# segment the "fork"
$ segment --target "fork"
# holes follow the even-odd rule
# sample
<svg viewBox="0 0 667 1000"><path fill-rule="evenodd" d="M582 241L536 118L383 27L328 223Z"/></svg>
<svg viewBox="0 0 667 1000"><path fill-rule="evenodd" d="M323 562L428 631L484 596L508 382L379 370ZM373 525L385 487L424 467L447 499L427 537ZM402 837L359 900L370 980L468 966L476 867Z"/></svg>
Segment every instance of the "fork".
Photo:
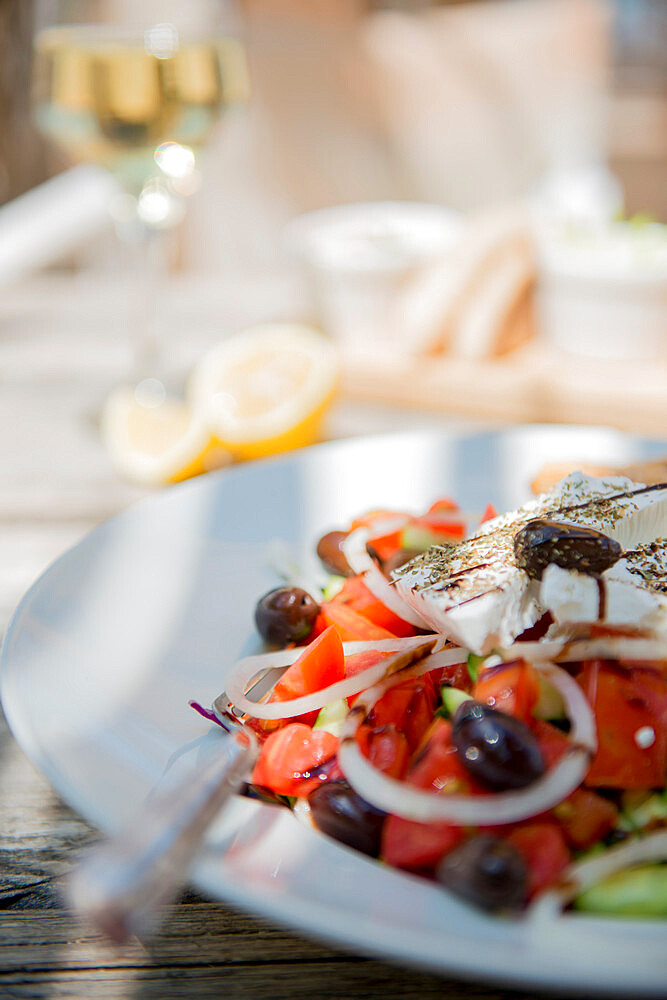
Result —
<svg viewBox="0 0 667 1000"><path fill-rule="evenodd" d="M209 827L231 797L240 790L258 753L254 734L245 728L223 691L214 701L212 714L227 734L221 742L221 748L172 790L150 796L132 822L118 834L92 851L70 875L66 893L70 907L118 944L132 935L142 936L157 929L169 903L173 901L185 884L188 872ZM280 668L269 668L251 687L248 693L259 689L261 695Z"/></svg>

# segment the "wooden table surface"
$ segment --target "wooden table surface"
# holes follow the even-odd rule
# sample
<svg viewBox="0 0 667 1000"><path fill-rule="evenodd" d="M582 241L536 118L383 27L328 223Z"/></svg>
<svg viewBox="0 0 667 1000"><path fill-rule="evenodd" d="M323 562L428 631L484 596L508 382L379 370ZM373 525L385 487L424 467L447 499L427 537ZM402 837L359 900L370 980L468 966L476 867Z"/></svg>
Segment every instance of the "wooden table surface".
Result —
<svg viewBox="0 0 667 1000"><path fill-rule="evenodd" d="M173 997L352 998L511 998L516 992L452 981L338 951L189 892L174 909L161 933L153 940L116 949L78 922L64 909L60 888L79 850L97 837L95 831L64 804L15 743L4 722L0 726L0 997L164 998ZM80 277L44 276L3 292L0 316L0 632L23 592L51 560L93 527L147 492L117 479L100 444L94 417L107 389L126 373L132 352L117 288ZM274 315L288 315L289 297L277 283L265 282L262 295L247 296L247 286L231 279L213 290L184 279L171 287L165 311L170 317L165 334L174 367L184 371L206 345L232 329L270 316L267 303L273 302ZM330 436L442 424L442 417L342 401L333 409L327 430Z"/></svg>

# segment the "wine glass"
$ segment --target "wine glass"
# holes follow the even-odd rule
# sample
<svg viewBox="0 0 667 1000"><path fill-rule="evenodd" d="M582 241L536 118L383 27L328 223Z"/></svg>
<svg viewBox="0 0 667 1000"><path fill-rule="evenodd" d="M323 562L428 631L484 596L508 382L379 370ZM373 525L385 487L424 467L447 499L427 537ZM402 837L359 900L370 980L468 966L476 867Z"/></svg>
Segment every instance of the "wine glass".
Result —
<svg viewBox="0 0 667 1000"><path fill-rule="evenodd" d="M167 268L170 238L185 215L186 199L200 184L198 165L201 150L211 138L225 111L245 101L248 94L247 70L235 5L227 0L141 0L45 0L36 7L33 73L33 105L38 128L64 151L72 161L100 164L115 175L124 194L113 200L111 210L127 256L140 246L143 268L132 262L132 272L143 303L135 334L136 371L133 379L147 401L156 406L166 393L155 310L158 284Z"/></svg>

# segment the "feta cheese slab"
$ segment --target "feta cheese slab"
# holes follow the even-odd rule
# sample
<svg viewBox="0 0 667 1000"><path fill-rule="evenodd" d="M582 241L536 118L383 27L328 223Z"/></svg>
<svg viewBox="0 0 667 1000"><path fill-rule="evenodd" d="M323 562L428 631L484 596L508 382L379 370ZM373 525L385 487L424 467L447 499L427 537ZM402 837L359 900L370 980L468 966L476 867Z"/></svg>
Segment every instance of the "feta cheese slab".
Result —
<svg viewBox="0 0 667 1000"><path fill-rule="evenodd" d="M593 577L552 565L548 566L542 577L539 598L540 604L551 613L557 625L602 623L608 625L633 629L648 629L667 632L667 538L660 538L651 543L641 545L625 554L619 561L598 577Z"/></svg>
<svg viewBox="0 0 667 1000"><path fill-rule="evenodd" d="M541 496L514 511L499 516L483 524L475 536L458 543L433 547L395 572L393 578L397 591L403 600L418 612L433 629L477 653L486 653L495 646L506 646L541 617L544 611L539 584L517 566L514 551L514 535L530 520L540 518L594 528L617 540L624 550L650 544L658 535L667 534L667 484L646 487L625 477L596 478L577 472L565 478L549 493ZM592 609L593 597L569 597L570 602L580 600Z"/></svg>

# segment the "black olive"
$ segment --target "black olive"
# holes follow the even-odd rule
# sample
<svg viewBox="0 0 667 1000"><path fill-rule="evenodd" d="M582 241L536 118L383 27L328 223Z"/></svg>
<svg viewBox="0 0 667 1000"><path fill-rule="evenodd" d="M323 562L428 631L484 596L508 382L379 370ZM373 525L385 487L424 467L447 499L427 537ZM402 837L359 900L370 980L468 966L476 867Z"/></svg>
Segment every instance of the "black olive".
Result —
<svg viewBox="0 0 667 1000"><path fill-rule="evenodd" d="M462 702L452 718L452 738L463 765L478 782L493 790L517 789L528 785L544 774L544 764L540 750L534 735L523 722L505 713L472 699Z"/></svg>
<svg viewBox="0 0 667 1000"><path fill-rule="evenodd" d="M514 536L514 551L517 565L533 579L540 580L547 565L554 563L562 568L594 575L602 573L616 562L622 554L622 549L618 542L603 533L591 528L563 523L541 518L528 521Z"/></svg>
<svg viewBox="0 0 667 1000"><path fill-rule="evenodd" d="M241 786L238 793L239 795L272 805L280 805L290 808L290 799L286 796L280 795L274 792L268 787L245 782Z"/></svg>
<svg viewBox="0 0 667 1000"><path fill-rule="evenodd" d="M347 782L342 780L326 782L314 790L308 798L313 821L320 830L337 840L365 854L375 857L379 856L382 829L386 814L368 803L353 790Z"/></svg>
<svg viewBox="0 0 667 1000"><path fill-rule="evenodd" d="M321 537L317 545L317 555L327 570L336 575L345 577L350 576L353 572L346 559L342 547L348 533L341 531L331 531Z"/></svg>
<svg viewBox="0 0 667 1000"><path fill-rule="evenodd" d="M521 855L511 843L491 834L478 834L449 851L437 866L436 876L440 883L462 898L485 910L514 909L522 907L526 900L528 878L526 865Z"/></svg>
<svg viewBox="0 0 667 1000"><path fill-rule="evenodd" d="M319 611L319 605L306 591L297 587L279 587L268 592L257 603L255 611L255 622L258 630L265 641L272 645L285 646L291 643L300 643L307 639L312 630Z"/></svg>

